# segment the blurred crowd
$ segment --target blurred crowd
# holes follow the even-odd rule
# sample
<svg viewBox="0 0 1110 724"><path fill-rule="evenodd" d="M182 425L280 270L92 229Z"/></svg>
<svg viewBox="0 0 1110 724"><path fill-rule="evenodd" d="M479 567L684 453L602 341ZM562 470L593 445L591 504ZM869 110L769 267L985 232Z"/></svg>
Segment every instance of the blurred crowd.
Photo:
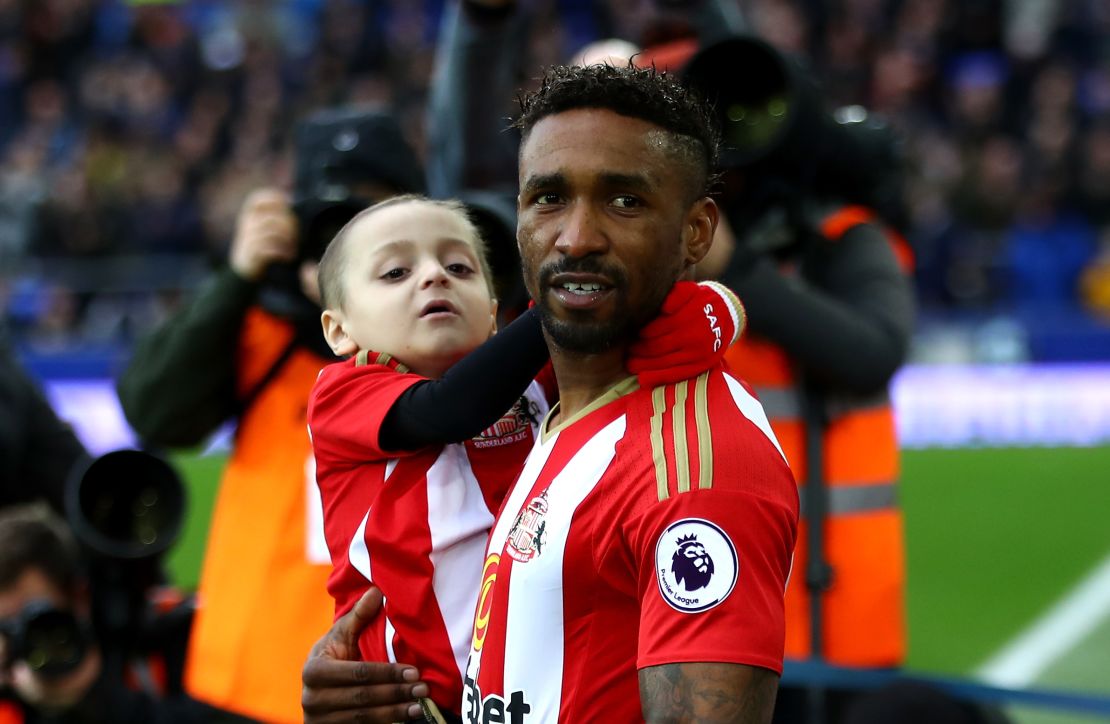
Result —
<svg viewBox="0 0 1110 724"><path fill-rule="evenodd" d="M412 145L422 154L425 102L445 0L189 0L154 2L114 0L0 0L0 282L0 308L18 336L40 346L63 345L74 339L128 342L166 314L209 265L225 258L237 211L250 189L290 178L292 122L312 110L339 103L377 104L395 109ZM977 311L1039 308L1110 316L1110 3L1093 0L738 0L749 28L781 49L804 56L821 80L831 107L859 103L889 119L907 141L909 223L905 232L916 250L918 293L925 308ZM692 33L684 13L695 0L520 0L536 17L533 34L522 46L530 69L564 60L589 41L618 36L647 47Z"/></svg>

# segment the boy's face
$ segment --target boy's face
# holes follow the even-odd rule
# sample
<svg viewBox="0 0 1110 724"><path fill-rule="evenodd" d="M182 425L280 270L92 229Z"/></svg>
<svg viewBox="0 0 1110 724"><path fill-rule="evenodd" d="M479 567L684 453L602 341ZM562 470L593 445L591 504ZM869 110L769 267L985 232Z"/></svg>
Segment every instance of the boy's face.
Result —
<svg viewBox="0 0 1110 724"><path fill-rule="evenodd" d="M453 210L421 202L411 202L383 208L360 220L350 231L343 253L342 285L345 293L342 309L326 309L322 318L326 338L336 354L349 355L364 350L389 353L420 374L434 378L487 339L493 331L496 306L483 275L470 227Z"/></svg>

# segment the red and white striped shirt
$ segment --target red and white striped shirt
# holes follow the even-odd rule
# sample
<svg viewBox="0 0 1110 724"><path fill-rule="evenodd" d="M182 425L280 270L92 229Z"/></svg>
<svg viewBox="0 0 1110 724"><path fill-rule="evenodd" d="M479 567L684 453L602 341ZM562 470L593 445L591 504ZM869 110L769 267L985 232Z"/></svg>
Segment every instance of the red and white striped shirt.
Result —
<svg viewBox="0 0 1110 724"><path fill-rule="evenodd" d="M547 391L555 389L553 383L532 382L522 401L531 409L523 410L520 403L477 438L464 443L391 454L380 449L379 432L386 413L404 391L425 377L409 373L386 355L379 355L373 364L360 364L357 358L325 367L310 396L308 418L324 512L325 535L334 568L327 586L336 603L336 617L348 612L372 581L385 595L385 615L376 617L359 641L363 660L401 662L417 665L430 688L430 698L445 710L456 711L462 695L461 680L471 639L471 627L486 540L494 515L533 444L537 421L548 411ZM539 379L550 378L550 366Z"/></svg>
<svg viewBox="0 0 1110 724"><path fill-rule="evenodd" d="M641 721L637 669L666 663L707 661L745 664L781 671L784 641L783 597L796 535L798 498L794 480L758 402L743 384L719 367L692 380L643 391L630 379L538 441L497 519L490 536L465 683L462 717L470 723Z"/></svg>

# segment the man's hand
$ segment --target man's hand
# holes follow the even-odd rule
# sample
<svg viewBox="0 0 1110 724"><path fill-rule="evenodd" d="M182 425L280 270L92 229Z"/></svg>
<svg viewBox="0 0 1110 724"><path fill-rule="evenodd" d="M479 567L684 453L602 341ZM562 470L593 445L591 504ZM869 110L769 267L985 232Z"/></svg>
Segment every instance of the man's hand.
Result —
<svg viewBox="0 0 1110 724"><path fill-rule="evenodd" d="M341 724L347 722L362 724L388 724L422 717L424 712L416 699L428 696L428 685L419 681L419 672L414 667L400 664L359 661L358 637L382 606L382 593L372 587L356 604L352 610L336 621L326 634L314 645L302 670L302 706L305 724Z"/></svg>
<svg viewBox="0 0 1110 724"><path fill-rule="evenodd" d="M297 223L286 194L276 188L264 188L252 192L245 201L237 219L236 230L229 254L229 265L238 275L248 280L257 281L269 265L276 261L291 261L296 257L298 248Z"/></svg>
<svg viewBox="0 0 1110 724"><path fill-rule="evenodd" d="M716 282L700 282L678 281L665 299L659 315L642 329L638 341L631 347L627 367L637 377L641 388L650 388L691 378L715 366L723 357L727 349L742 334L746 319L744 309L738 298L726 287Z"/></svg>

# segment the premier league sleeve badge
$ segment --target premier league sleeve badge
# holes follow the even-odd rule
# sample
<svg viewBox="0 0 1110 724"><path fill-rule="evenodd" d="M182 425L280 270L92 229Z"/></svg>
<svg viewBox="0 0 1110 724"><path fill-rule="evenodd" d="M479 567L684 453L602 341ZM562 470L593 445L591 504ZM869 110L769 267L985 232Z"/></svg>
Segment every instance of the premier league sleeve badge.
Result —
<svg viewBox="0 0 1110 724"><path fill-rule="evenodd" d="M688 518L673 523L661 533L656 543L655 566L659 590L663 598L675 609L687 613L696 613L713 608L730 595L738 578L739 562L735 547L726 533L716 525L701 518Z"/></svg>

